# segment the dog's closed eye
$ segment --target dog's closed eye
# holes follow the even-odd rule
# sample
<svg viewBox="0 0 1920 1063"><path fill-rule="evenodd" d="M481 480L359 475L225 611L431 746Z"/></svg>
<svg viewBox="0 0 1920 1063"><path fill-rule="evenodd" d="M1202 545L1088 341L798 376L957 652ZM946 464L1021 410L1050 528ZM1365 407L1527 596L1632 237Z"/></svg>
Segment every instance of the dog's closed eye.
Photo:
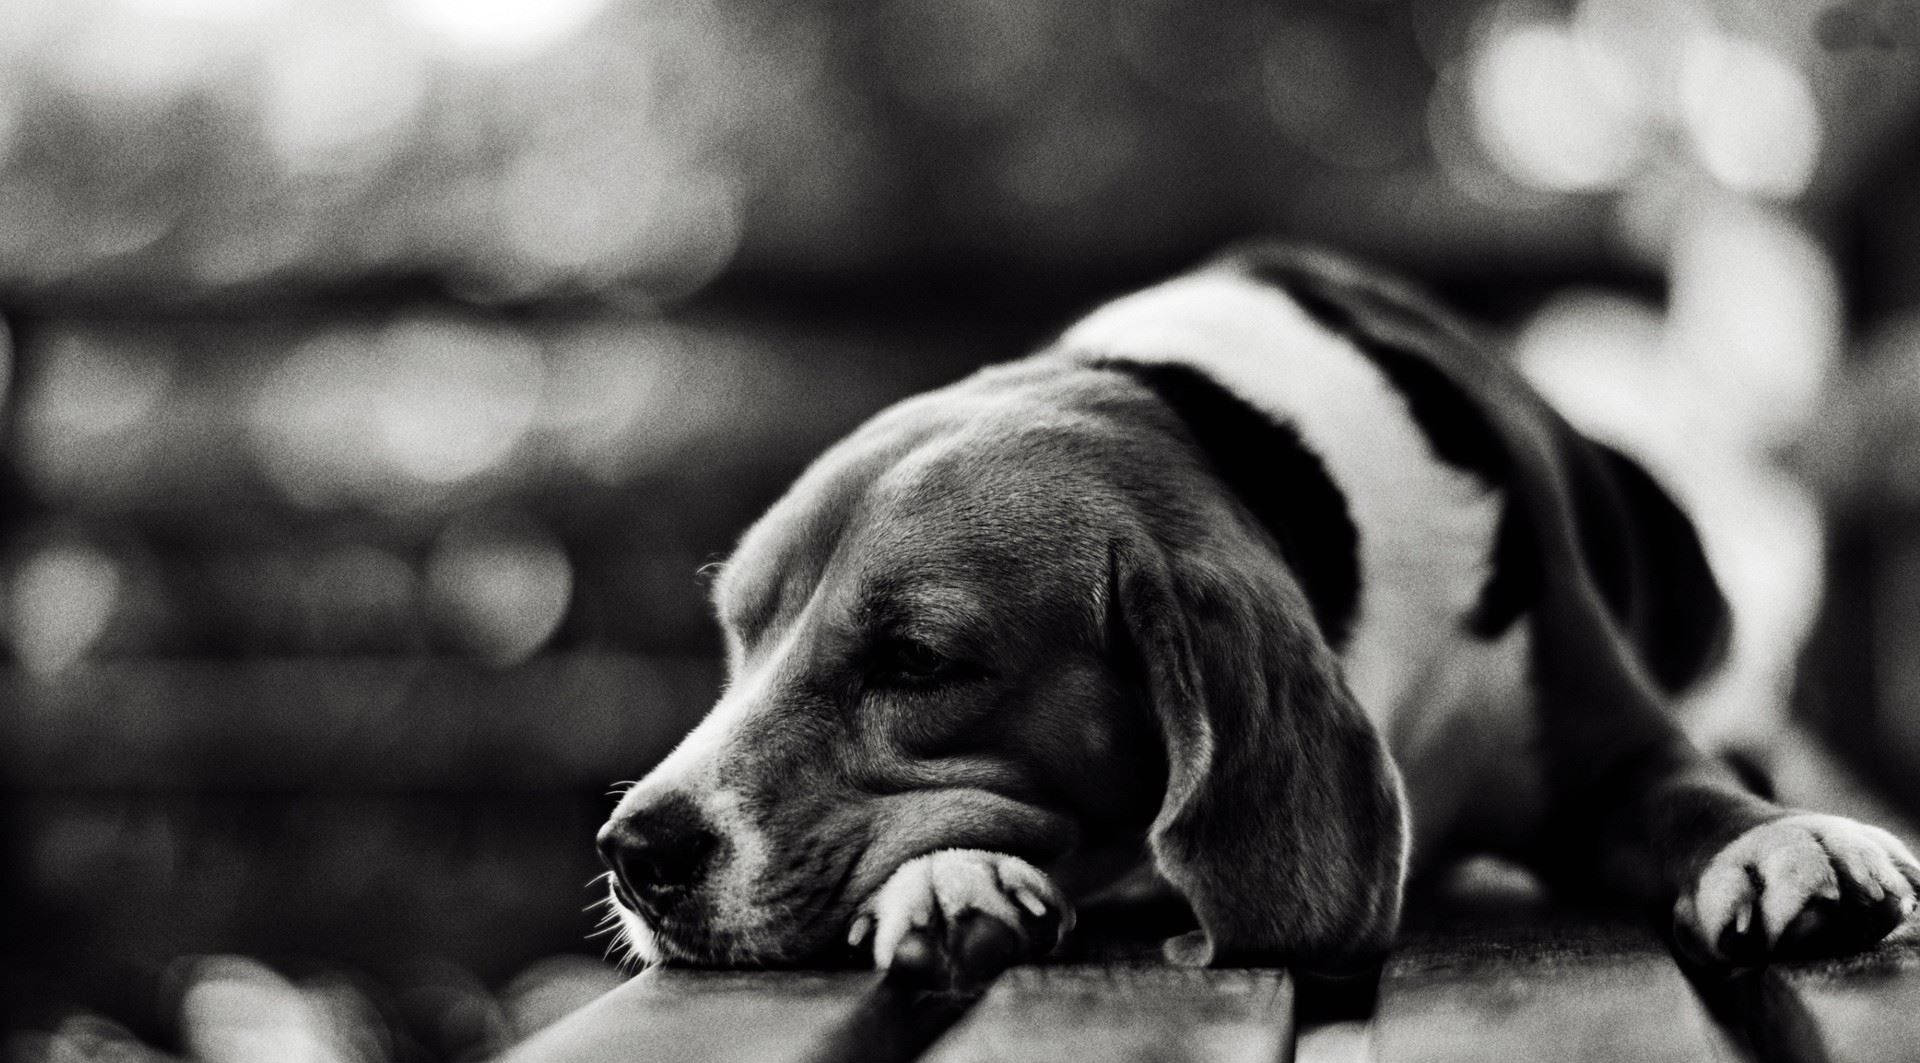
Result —
<svg viewBox="0 0 1920 1063"><path fill-rule="evenodd" d="M889 636L875 646L868 658L868 674L870 683L883 688L924 688L966 677L974 670L972 665L943 653L924 641L908 636Z"/></svg>

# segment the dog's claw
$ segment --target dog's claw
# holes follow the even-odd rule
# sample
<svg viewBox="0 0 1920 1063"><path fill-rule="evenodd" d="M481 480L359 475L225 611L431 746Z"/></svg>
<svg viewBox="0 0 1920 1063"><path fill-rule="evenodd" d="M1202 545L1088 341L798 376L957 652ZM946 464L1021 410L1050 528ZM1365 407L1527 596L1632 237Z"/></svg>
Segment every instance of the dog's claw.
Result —
<svg viewBox="0 0 1920 1063"><path fill-rule="evenodd" d="M1886 831L1837 816L1798 813L1751 829L1732 841L1710 859L1690 890L1683 892L1675 906L1675 923L1684 945L1716 963L1753 964L1772 958L1798 958L1831 955L1867 948L1884 937L1913 913L1920 888L1920 866L1905 845Z"/></svg>
<svg viewBox="0 0 1920 1063"><path fill-rule="evenodd" d="M1017 857L980 850L942 850L906 862L872 898L858 919L872 922L871 940L875 966L886 971L889 981L921 988L966 989L981 984L1015 963L1045 955L1057 947L1074 920L1072 910L1048 876Z"/></svg>
<svg viewBox="0 0 1920 1063"><path fill-rule="evenodd" d="M871 914L862 913L854 921L849 930L847 941L850 948L858 949L866 942L874 927L874 918Z"/></svg>

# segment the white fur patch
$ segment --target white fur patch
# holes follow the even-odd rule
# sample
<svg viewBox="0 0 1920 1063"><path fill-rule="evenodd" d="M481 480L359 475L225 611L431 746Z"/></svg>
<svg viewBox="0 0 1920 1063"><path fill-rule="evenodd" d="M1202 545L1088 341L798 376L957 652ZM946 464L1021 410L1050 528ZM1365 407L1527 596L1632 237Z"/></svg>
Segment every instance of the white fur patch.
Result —
<svg viewBox="0 0 1920 1063"><path fill-rule="evenodd" d="M755 826L743 807L743 801L738 792L717 784L703 794L699 802L714 827L729 842L730 854L706 886L715 921L728 926L752 926L764 921L766 913L755 901L755 887L770 861L767 836Z"/></svg>
<svg viewBox="0 0 1920 1063"><path fill-rule="evenodd" d="M1416 696L1437 661L1457 653L1466 639L1462 627L1487 581L1501 498L1474 477L1438 461L1401 393L1353 343L1321 327L1281 290L1235 273L1210 272L1184 277L1107 304L1067 331L1062 342L1067 349L1094 356L1193 366L1258 409L1295 428L1345 496L1359 536L1361 591L1355 626L1343 656L1347 680L1359 702L1387 736L1397 732L1393 717Z"/></svg>
<svg viewBox="0 0 1920 1063"><path fill-rule="evenodd" d="M1504 852L1532 836L1545 802L1545 781L1537 752L1539 725L1527 682L1531 671L1531 632L1521 623L1491 643L1460 634L1450 649L1434 657L1392 719L1387 740L1400 767L1415 815L1416 862L1424 861L1435 843L1445 838Z"/></svg>
<svg viewBox="0 0 1920 1063"><path fill-rule="evenodd" d="M617 898L612 898L613 910L619 919L619 932L628 956L642 965L651 966L659 963L665 958L657 943L654 933L641 916L620 904Z"/></svg>

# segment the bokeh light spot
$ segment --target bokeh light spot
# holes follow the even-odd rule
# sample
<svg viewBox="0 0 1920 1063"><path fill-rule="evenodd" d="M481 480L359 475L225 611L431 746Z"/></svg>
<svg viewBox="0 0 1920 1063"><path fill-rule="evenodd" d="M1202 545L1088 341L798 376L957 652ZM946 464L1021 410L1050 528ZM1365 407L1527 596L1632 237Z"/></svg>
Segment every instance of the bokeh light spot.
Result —
<svg viewBox="0 0 1920 1063"><path fill-rule="evenodd" d="M86 544L67 542L45 547L21 559L12 575L8 606L8 633L16 656L27 671L40 675L56 674L79 661L104 633L120 595L122 580L119 568L111 557Z"/></svg>
<svg viewBox="0 0 1920 1063"><path fill-rule="evenodd" d="M648 130L648 136L615 143L597 137L561 148L541 147L527 153L508 168L497 194L503 237L523 266L543 270L559 279L601 283L621 279L639 280L665 294L680 294L701 287L732 260L741 239L738 183L727 173L706 170L679 157L696 149L663 130Z"/></svg>
<svg viewBox="0 0 1920 1063"><path fill-rule="evenodd" d="M140 12L178 19L228 24L262 19L282 5L282 0L118 0L122 6Z"/></svg>
<svg viewBox="0 0 1920 1063"><path fill-rule="evenodd" d="M533 425L545 384L540 349L520 329L427 316L406 319L374 332L341 328L306 342L265 377L254 397L247 419L264 473L289 498L311 507L362 504L390 510L419 510L445 500L450 488L505 466Z"/></svg>
<svg viewBox="0 0 1920 1063"><path fill-rule="evenodd" d="M380 437L395 468L426 483L449 483L481 473L500 463L525 434L535 413L541 387L541 363L534 345L504 329L487 330L449 321L422 319L398 324L387 331L379 344L385 371L375 398Z"/></svg>
<svg viewBox="0 0 1920 1063"><path fill-rule="evenodd" d="M1476 56L1471 75L1471 92L1478 136L1491 155L1517 180L1540 189L1561 192L1599 191L1616 185L1638 166L1647 148L1648 124L1634 106L1632 86L1614 57L1597 43L1579 37L1567 26L1538 21L1495 25Z"/></svg>
<svg viewBox="0 0 1920 1063"><path fill-rule="evenodd" d="M1827 253L1799 226L1762 208L1738 207L1709 213L1681 227L1670 260L1669 328L1676 355L1688 363L1718 398L1719 411L1757 440L1781 443L1803 427L1822 385L1839 356L1844 331L1839 280Z"/></svg>
<svg viewBox="0 0 1920 1063"><path fill-rule="evenodd" d="M1721 182L1735 191L1777 198L1792 198L1806 189L1818 160L1823 131L1812 92L1801 72L1777 54L1759 43L1722 35L1700 35L1691 41L1683 57L1680 88L1681 112L1687 132L1703 165Z"/></svg>
<svg viewBox="0 0 1920 1063"><path fill-rule="evenodd" d="M676 365L692 355L673 328L663 324L643 330L584 329L556 343L543 397L544 421L564 452L583 470L605 482L618 482L634 465L634 451L651 420L657 422L676 400Z"/></svg>
<svg viewBox="0 0 1920 1063"><path fill-rule="evenodd" d="M295 172L332 170L364 172L400 149L403 137L423 106L426 88L426 67L419 52L389 34L346 25L299 35L273 51L267 62L263 120L270 144L282 162Z"/></svg>
<svg viewBox="0 0 1920 1063"><path fill-rule="evenodd" d="M431 606L466 651L494 665L507 665L527 658L547 642L562 621L572 594L572 568L561 545L547 531L521 518L473 518L454 524L437 540L427 564L426 581Z"/></svg>
<svg viewBox="0 0 1920 1063"><path fill-rule="evenodd" d="M419 26L438 35L463 52L476 58L508 60L529 57L581 30L604 5L605 0L400 0L400 9Z"/></svg>
<svg viewBox="0 0 1920 1063"><path fill-rule="evenodd" d="M65 331L56 336L41 353L41 371L27 400L32 419L57 425L60 431L83 439L116 435L139 423L153 411L173 378L174 360L165 348L138 350L83 331Z"/></svg>
<svg viewBox="0 0 1920 1063"><path fill-rule="evenodd" d="M662 144L652 150L589 140L562 148L541 147L527 153L508 169L498 192L504 235L514 250L538 266L575 273L603 270L627 255L644 237L648 215L660 210L672 176L663 171Z"/></svg>
<svg viewBox="0 0 1920 1063"><path fill-rule="evenodd" d="M176 355L167 344L150 344L142 348L128 340L83 329L65 329L54 334L39 347L32 369L21 381L18 459L25 473L43 489L62 496L78 491L115 493L139 476L140 460L157 437L160 409L176 375Z"/></svg>
<svg viewBox="0 0 1920 1063"><path fill-rule="evenodd" d="M265 378L249 410L248 422L265 474L283 494L302 505L321 506L373 493L384 469L373 422L373 383L381 368L360 332L339 330L303 343Z"/></svg>
<svg viewBox="0 0 1920 1063"><path fill-rule="evenodd" d="M320 1017L296 987L260 962L237 956L206 957L195 964L179 1009L183 1036L194 1059L210 1063L255 1063L262 1060L279 1060L288 1063L331 1063L344 1057L326 1040Z"/></svg>
<svg viewBox="0 0 1920 1063"><path fill-rule="evenodd" d="M246 46L233 10L244 5L235 0L139 0L107 10L96 9L83 30L52 56L68 88L81 96L118 109L142 109L155 113L192 88L215 81L232 70L231 59Z"/></svg>

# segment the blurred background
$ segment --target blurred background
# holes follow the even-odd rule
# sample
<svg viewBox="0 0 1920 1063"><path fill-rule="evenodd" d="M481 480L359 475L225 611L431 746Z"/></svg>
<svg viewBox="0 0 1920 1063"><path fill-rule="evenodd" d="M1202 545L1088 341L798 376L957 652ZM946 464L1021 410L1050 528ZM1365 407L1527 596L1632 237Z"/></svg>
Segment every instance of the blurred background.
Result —
<svg viewBox="0 0 1920 1063"><path fill-rule="evenodd" d="M718 687L717 642L698 575L819 449L885 403L1034 347L1096 300L1191 264L1228 241L1275 235L1345 248L1420 278L1479 319L1584 428L1632 446L1701 512L1720 573L1744 608L1740 661L1696 721L1708 738L1761 751L1784 726L1780 702L1901 800L1920 798L1920 85L1920 4L1910 0L886 0L3 0L0 10L0 716L0 989L8 1060L428 1060L484 1058L616 983L594 930L591 838L617 780L636 778L704 711Z"/></svg>

